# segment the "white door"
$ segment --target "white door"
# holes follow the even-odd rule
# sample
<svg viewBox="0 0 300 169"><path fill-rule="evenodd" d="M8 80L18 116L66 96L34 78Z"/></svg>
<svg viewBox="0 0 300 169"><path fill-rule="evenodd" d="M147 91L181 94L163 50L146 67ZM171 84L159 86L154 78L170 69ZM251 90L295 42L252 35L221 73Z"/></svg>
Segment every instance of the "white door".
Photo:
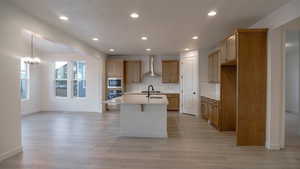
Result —
<svg viewBox="0 0 300 169"><path fill-rule="evenodd" d="M191 57L189 58L184 58L182 61L182 112L187 114L198 115L198 104L199 106L198 99L198 93L197 88L199 88L195 85L199 84L197 82L198 78L196 76L198 75L197 70L197 61L196 57Z"/></svg>

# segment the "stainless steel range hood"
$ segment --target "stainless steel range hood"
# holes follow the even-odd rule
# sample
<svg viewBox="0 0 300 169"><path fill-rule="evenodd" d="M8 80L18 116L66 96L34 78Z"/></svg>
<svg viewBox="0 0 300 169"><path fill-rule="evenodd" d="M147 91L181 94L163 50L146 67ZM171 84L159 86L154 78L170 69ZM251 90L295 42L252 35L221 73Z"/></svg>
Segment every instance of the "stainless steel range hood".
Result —
<svg viewBox="0 0 300 169"><path fill-rule="evenodd" d="M155 56L151 55L150 57L149 55L149 71L143 75L146 76L148 76L155 77L160 75L156 73L154 68L155 62L154 63Z"/></svg>

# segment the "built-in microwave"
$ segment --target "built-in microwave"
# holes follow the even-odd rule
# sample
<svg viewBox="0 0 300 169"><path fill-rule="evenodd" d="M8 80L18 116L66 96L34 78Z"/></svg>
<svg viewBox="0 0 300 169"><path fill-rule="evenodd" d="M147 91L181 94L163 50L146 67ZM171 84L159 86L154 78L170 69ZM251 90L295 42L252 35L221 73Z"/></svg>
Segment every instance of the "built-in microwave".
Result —
<svg viewBox="0 0 300 169"><path fill-rule="evenodd" d="M118 88L122 88L122 78L108 78L107 81L107 88L112 89Z"/></svg>

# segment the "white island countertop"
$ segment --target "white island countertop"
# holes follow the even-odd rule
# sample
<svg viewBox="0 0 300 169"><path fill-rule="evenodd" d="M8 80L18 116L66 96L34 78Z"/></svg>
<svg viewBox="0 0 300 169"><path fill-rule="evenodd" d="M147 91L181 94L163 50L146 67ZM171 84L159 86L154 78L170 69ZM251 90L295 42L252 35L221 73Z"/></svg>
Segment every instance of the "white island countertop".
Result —
<svg viewBox="0 0 300 169"><path fill-rule="evenodd" d="M166 105L168 104L168 100L166 96L164 95L150 95L150 98L146 97L146 95L126 95L126 94L116 99L116 103L117 102L120 104L155 104Z"/></svg>

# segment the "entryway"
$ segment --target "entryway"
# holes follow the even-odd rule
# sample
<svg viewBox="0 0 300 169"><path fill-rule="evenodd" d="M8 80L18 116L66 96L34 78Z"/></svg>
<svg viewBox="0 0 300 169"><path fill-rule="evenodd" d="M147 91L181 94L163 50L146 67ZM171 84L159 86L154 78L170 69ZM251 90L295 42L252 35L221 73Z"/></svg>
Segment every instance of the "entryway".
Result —
<svg viewBox="0 0 300 169"><path fill-rule="evenodd" d="M285 75L285 128L286 128L285 144L287 148L292 147L296 147L294 146L300 147L300 113L299 109L300 97L300 85L299 81L300 77L300 46L300 18L291 23L286 26L285 33Z"/></svg>

